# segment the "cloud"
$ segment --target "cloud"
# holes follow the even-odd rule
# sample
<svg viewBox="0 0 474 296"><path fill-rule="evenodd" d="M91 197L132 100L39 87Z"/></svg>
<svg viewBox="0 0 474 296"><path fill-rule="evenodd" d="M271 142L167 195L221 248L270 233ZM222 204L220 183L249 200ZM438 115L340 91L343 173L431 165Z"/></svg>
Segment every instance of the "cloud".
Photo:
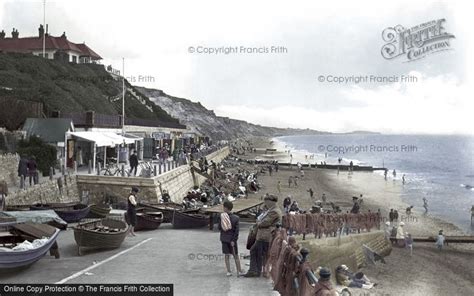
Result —
<svg viewBox="0 0 474 296"><path fill-rule="evenodd" d="M229 105L222 105L216 108L216 113L220 115L242 119L264 125L274 125L280 127L298 127L337 132L344 132L356 130L364 130L388 133L410 133L449 134L453 133L472 134L474 103L467 94L471 93L466 85L460 84L456 77L451 75L441 75L434 77L427 77L421 73L414 71L407 74L418 78L418 82L408 83L396 83L370 88L365 88L361 86L354 86L347 90L341 91L340 95L354 101L363 103L362 105L349 107L342 106L337 110L329 112L321 112L315 109L288 105L279 107L257 108L251 106Z"/></svg>

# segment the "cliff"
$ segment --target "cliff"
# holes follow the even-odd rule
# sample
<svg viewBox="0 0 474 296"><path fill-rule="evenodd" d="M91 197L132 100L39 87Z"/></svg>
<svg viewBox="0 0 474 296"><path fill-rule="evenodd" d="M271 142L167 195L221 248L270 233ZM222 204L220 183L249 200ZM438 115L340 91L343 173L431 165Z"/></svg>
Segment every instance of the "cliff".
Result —
<svg viewBox="0 0 474 296"><path fill-rule="evenodd" d="M306 129L289 129L270 127L253 124L246 121L217 116L213 111L206 108L199 102L193 102L189 100L168 95L161 90L135 87L142 93L148 97L153 102L172 116L179 119L180 123L185 125L192 131L200 134L207 135L216 140L238 138L253 136L276 136L306 134L323 134L324 132Z"/></svg>

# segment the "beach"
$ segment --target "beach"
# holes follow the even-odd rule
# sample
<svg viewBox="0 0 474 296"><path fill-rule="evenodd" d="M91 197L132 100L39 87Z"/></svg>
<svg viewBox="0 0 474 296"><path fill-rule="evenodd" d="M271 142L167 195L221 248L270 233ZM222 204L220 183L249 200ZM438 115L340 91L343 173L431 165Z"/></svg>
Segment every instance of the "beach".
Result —
<svg viewBox="0 0 474 296"><path fill-rule="evenodd" d="M452 224L432 216L429 212L425 216L423 208L415 207L410 216L406 215L405 210L409 205L403 202L400 196L403 189L401 181L386 180L379 174L368 172L353 172L353 175L343 170L338 174L336 170L314 169L305 168L305 176L298 179L298 187L288 187L288 177L293 176L300 176L295 164L292 169L280 165L279 173L274 172L271 177L267 174L262 175L258 178L265 187L257 194L272 193L279 195L279 205L282 206L282 199L290 194L293 200L297 200L301 209L309 209L315 200L319 199L325 192L328 202L333 202L340 206L343 211L349 210L352 205L352 196L363 194L362 212L380 210L384 218L384 222L388 220L388 212L392 209L398 210L401 219L405 224L405 230L415 236L436 236L439 230L443 229L445 236L458 235L465 235L462 230ZM360 291L361 295L474 295L474 286L472 280L474 276L474 249L472 245L464 244L451 244L440 251L436 249L434 243L415 243L412 257L407 249L393 248L392 254L385 259L387 264L379 264L362 269L370 279L379 284L374 289ZM252 138L252 145L257 149L256 153L248 153L242 158L255 159L269 158L267 148L278 149L270 138ZM284 153L272 152L281 162L288 158ZM299 159L305 160L304 155L297 155L293 153L293 164ZM308 192L309 187L313 189L314 196L312 201ZM277 181L281 181L281 194L278 194ZM267 155L262 158L262 153Z"/></svg>

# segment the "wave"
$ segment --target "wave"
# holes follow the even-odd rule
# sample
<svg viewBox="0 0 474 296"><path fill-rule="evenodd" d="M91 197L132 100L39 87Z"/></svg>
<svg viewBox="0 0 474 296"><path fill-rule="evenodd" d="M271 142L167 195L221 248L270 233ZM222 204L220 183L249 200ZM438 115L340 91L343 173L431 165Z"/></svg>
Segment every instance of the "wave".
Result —
<svg viewBox="0 0 474 296"><path fill-rule="evenodd" d="M474 186L472 185L460 184L460 186L467 189L468 190L470 190L474 191Z"/></svg>

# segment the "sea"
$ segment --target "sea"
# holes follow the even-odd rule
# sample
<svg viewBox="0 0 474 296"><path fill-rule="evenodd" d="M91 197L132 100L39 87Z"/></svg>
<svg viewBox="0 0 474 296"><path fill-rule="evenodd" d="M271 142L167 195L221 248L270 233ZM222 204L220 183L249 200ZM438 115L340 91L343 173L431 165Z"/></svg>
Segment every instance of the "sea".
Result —
<svg viewBox="0 0 474 296"><path fill-rule="evenodd" d="M388 169L388 178L402 181L402 175L406 176L401 200L422 210L422 198L427 197L429 208L429 214L455 224L467 233L474 234L474 220L471 226L471 208L474 204L474 135L391 135L368 133L354 134L332 134L276 137L275 141L287 149L291 150L291 154L315 156L307 161L311 163L324 161L328 164L337 164L339 160L344 164L348 164L352 161L354 165L368 165L376 167L384 167ZM377 171L373 174L380 174L383 178L384 171ZM393 170L397 172L393 177Z"/></svg>

